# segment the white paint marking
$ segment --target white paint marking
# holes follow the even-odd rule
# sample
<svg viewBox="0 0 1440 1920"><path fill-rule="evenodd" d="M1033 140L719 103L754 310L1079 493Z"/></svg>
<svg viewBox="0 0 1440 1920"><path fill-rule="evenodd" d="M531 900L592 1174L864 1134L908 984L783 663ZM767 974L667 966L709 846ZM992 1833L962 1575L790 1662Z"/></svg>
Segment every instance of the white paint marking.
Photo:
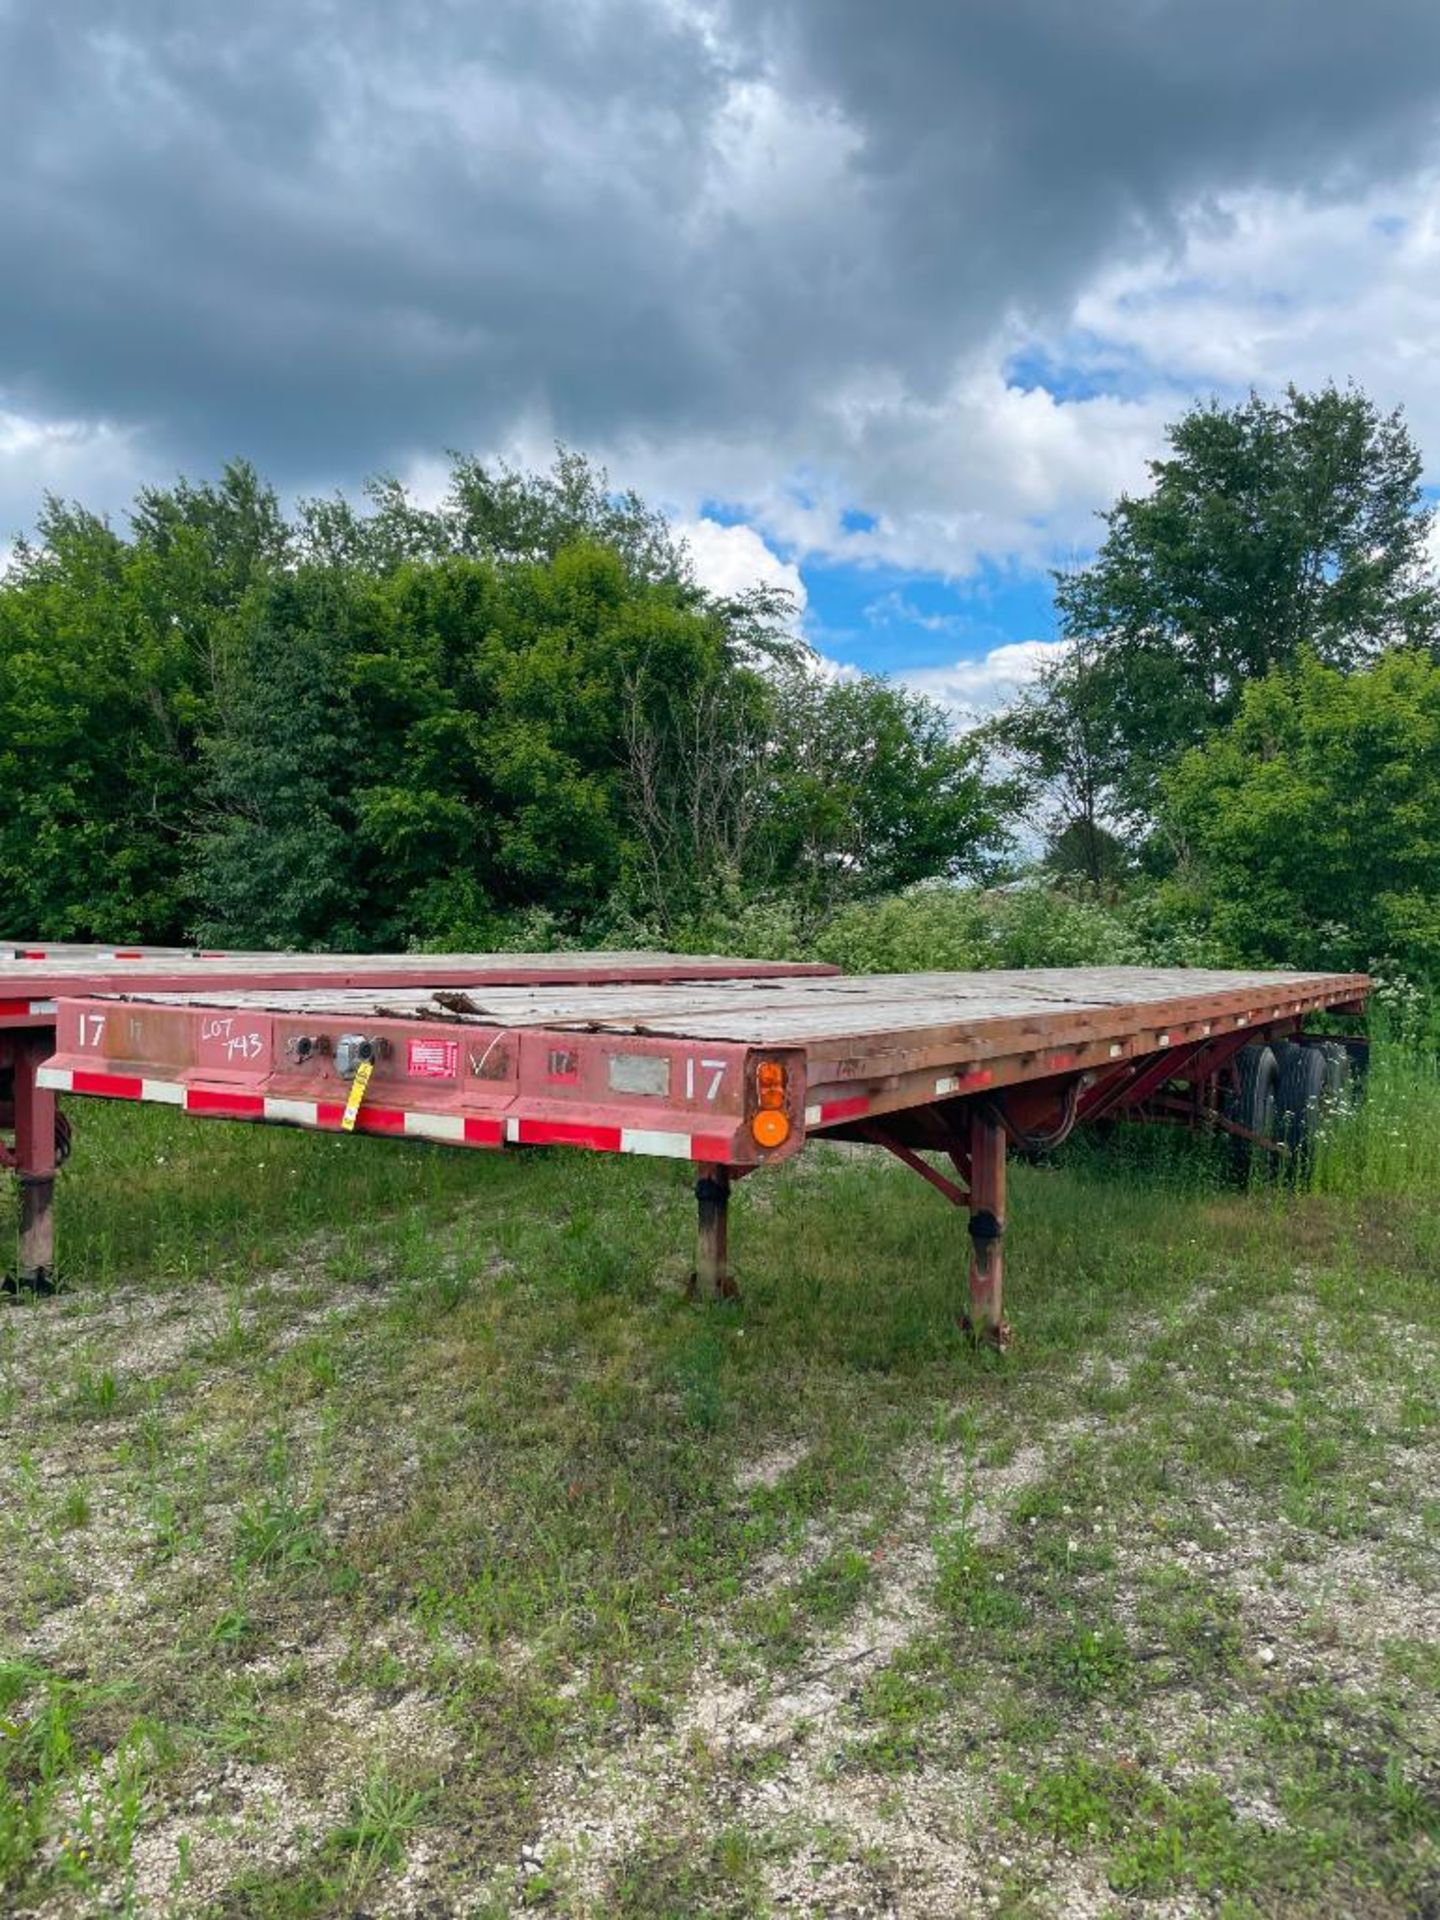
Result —
<svg viewBox="0 0 1440 1920"><path fill-rule="evenodd" d="M621 1128L621 1151L655 1156L688 1159L692 1157L692 1143L690 1134L670 1131Z"/></svg>
<svg viewBox="0 0 1440 1920"><path fill-rule="evenodd" d="M407 1111L404 1116L404 1132L409 1135L451 1143L464 1143L464 1116L458 1115Z"/></svg>

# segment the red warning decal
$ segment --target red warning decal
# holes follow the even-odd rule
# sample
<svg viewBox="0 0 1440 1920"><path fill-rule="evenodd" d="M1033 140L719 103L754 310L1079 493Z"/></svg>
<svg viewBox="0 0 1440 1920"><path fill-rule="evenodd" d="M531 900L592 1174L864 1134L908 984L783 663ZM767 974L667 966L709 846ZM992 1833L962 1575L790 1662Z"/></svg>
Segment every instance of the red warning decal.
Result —
<svg viewBox="0 0 1440 1920"><path fill-rule="evenodd" d="M457 1040L433 1038L411 1039L408 1043L407 1070L410 1077L426 1079L451 1079L457 1076L459 1044Z"/></svg>

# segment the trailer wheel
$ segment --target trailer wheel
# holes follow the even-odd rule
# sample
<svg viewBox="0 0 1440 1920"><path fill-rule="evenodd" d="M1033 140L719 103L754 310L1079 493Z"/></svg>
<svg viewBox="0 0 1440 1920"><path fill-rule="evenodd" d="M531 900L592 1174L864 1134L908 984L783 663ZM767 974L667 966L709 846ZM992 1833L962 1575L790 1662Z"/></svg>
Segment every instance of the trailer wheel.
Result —
<svg viewBox="0 0 1440 1920"><path fill-rule="evenodd" d="M1279 1051L1279 1076L1277 1100L1278 1136L1292 1152L1292 1164L1297 1171L1303 1170L1312 1153L1323 1110L1329 1067L1321 1047L1292 1042L1283 1043Z"/></svg>
<svg viewBox="0 0 1440 1920"><path fill-rule="evenodd" d="M1226 1105L1227 1116L1253 1133L1268 1139L1275 1138L1279 1068L1274 1052L1264 1043L1252 1043L1241 1050L1237 1058L1238 1086L1228 1097ZM1247 1177L1253 1165L1264 1162L1264 1149L1250 1139L1232 1135L1232 1163L1238 1177Z"/></svg>

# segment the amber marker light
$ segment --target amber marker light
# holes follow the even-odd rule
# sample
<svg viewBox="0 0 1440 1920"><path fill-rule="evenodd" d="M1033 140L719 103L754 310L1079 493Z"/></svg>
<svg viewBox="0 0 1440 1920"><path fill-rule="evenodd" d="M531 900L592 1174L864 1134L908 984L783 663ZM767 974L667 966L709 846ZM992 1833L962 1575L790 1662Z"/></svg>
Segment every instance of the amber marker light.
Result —
<svg viewBox="0 0 1440 1920"><path fill-rule="evenodd" d="M751 1119L751 1131L758 1144L766 1148L779 1147L789 1138L790 1122L784 1110L787 1090L787 1075L785 1065L776 1061L761 1061L756 1069L756 1083L759 1109Z"/></svg>
<svg viewBox="0 0 1440 1920"><path fill-rule="evenodd" d="M762 1061L757 1068L757 1084L760 1106L765 1109L777 1109L784 1107L786 1092L786 1069L782 1063L774 1061Z"/></svg>

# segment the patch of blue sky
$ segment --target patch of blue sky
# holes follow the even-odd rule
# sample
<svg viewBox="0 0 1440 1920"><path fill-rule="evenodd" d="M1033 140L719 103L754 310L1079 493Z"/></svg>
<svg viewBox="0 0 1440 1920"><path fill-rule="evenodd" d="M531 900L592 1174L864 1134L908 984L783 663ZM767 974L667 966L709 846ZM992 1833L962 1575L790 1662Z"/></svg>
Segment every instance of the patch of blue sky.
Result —
<svg viewBox="0 0 1440 1920"><path fill-rule="evenodd" d="M1191 388L1181 373L1166 371L1133 347L1089 332L1075 331L1051 345L1035 343L1017 350L1004 361L1003 374L1009 385L1023 391L1043 390L1060 404L1073 404L1104 398L1132 401L1168 392L1187 399Z"/></svg>
<svg viewBox="0 0 1440 1920"><path fill-rule="evenodd" d="M750 517L743 508L725 501L707 498L702 501L700 507L700 516L723 526L750 525Z"/></svg>
<svg viewBox="0 0 1440 1920"><path fill-rule="evenodd" d="M842 529L848 533L867 533L875 531L879 524L878 517L859 508L852 507L844 510L840 516Z"/></svg>
<svg viewBox="0 0 1440 1920"><path fill-rule="evenodd" d="M809 562L802 569L809 600L805 629L814 647L828 658L870 672L893 673L984 657L998 647L1021 641L1057 637L1052 587L1048 574L986 565L964 581L880 566Z"/></svg>
<svg viewBox="0 0 1440 1920"><path fill-rule="evenodd" d="M1069 350L1075 357L1059 357L1046 348L1034 344L1011 355L1002 369L1007 385L1026 391L1040 389L1062 402L1083 401L1130 391L1143 377L1143 369L1129 356L1098 341L1075 341Z"/></svg>

